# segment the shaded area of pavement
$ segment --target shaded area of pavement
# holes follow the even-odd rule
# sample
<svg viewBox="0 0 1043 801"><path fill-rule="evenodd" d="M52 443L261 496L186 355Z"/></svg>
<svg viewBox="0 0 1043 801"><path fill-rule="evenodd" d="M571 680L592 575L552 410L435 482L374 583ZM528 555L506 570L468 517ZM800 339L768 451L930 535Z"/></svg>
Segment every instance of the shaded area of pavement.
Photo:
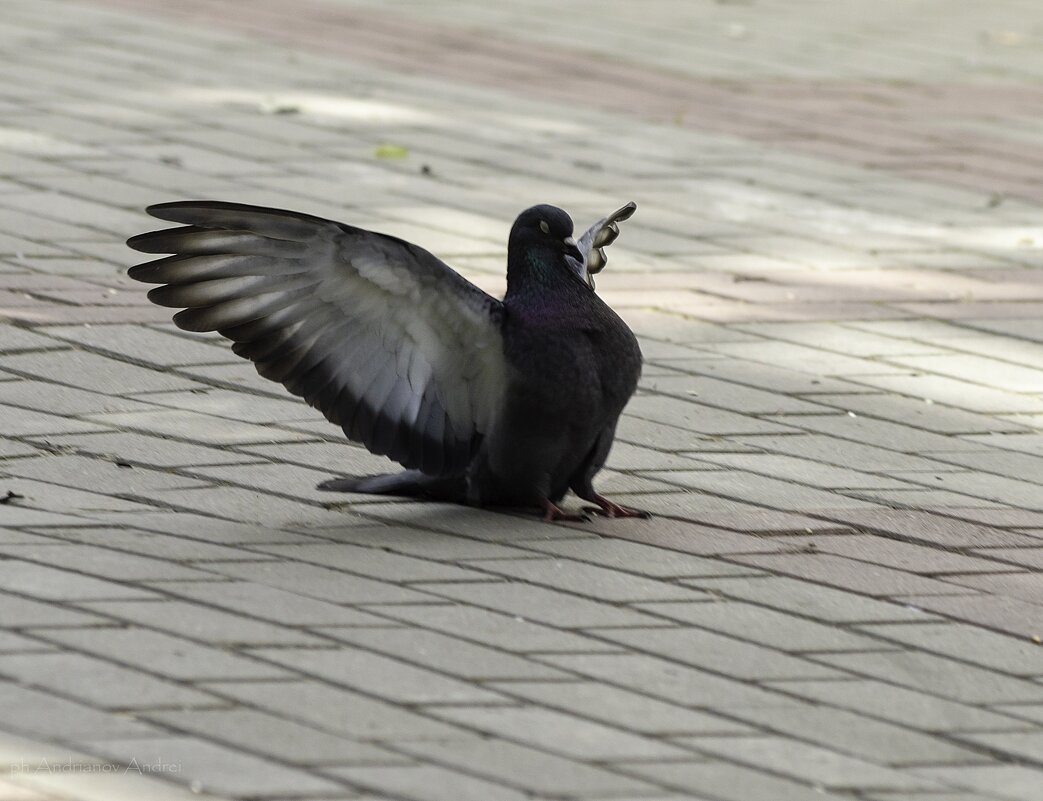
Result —
<svg viewBox="0 0 1043 801"><path fill-rule="evenodd" d="M188 798L283 799L605 799L1029 801L1043 797L1043 292L1040 225L1042 21L1030 3L896 3L735 2L494 6L476 2L263 2L107 0L74 3L10 0L0 31L0 385L0 799ZM602 490L658 513L656 520L548 527L526 517L364 497L331 504L316 481L385 466L233 356L221 340L178 332L126 277L125 236L149 228L145 203L204 196L302 209L405 237L435 252L491 292L502 288L506 232L517 210L540 201L566 206L581 225L634 198L641 207L616 244L598 289L640 333L648 367L602 481Z"/></svg>

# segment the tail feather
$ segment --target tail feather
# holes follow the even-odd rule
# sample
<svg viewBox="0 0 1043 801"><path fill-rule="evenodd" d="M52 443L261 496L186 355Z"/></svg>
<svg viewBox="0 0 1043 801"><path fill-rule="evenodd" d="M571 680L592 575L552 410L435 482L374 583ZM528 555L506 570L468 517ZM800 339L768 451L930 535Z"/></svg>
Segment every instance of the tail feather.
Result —
<svg viewBox="0 0 1043 801"><path fill-rule="evenodd" d="M326 481L319 484L317 488L326 491L416 497L459 503L466 502L466 482L464 476L430 476L418 470L407 470L399 473L359 477L345 477Z"/></svg>

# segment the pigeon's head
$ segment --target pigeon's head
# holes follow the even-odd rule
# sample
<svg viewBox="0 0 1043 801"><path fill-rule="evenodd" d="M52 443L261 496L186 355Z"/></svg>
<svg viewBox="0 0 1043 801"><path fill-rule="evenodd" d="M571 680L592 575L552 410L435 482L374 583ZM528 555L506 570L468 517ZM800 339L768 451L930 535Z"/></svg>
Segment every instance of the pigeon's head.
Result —
<svg viewBox="0 0 1043 801"><path fill-rule="evenodd" d="M529 208L520 214L512 227L509 243L509 248L537 249L543 251L549 251L571 257L582 264L583 256L573 236L574 228L571 218L564 210L554 206L544 204Z"/></svg>

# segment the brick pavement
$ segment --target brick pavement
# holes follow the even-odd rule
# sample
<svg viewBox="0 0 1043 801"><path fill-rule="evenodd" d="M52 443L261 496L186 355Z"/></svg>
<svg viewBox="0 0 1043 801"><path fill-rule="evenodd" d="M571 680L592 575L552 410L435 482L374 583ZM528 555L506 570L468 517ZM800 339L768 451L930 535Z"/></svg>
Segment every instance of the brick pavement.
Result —
<svg viewBox="0 0 1043 801"><path fill-rule="evenodd" d="M524 3L315 0L239 4L223 0L7 0L0 26L0 540L0 799L396 799L630 799L944 801L1043 799L1043 226L1040 222L1043 15L1030 0L887 2ZM563 204L583 223L632 198L639 203L598 286L640 334L648 366L602 481L606 490L658 513L656 520L554 526L486 511L316 493L318 479L384 466L208 337L180 333L126 276L125 236L146 229L145 203L205 196L298 208L404 236L433 250L491 292L502 289L506 231L518 210L536 201Z"/></svg>

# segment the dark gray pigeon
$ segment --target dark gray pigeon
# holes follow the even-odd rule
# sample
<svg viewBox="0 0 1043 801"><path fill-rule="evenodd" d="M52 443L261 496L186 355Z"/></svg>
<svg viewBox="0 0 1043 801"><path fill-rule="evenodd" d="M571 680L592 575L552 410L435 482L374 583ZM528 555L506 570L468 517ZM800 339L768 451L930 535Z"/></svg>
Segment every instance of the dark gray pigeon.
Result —
<svg viewBox="0 0 1043 801"><path fill-rule="evenodd" d="M335 491L420 496L475 505L539 506L546 520L573 519L556 505L570 488L609 517L648 516L600 496L591 481L607 460L618 418L637 385L643 359L633 332L594 292L592 275L605 265L605 247L618 235L617 222L628 218L637 207L631 203L595 225L576 242L570 217L560 208L542 204L522 212L511 230L508 247L507 292L502 302L486 294L428 252L406 241L296 212L212 201L185 201L150 206L149 215L185 226L143 234L127 241L138 252L176 254L133 267L128 275L142 282L164 284L147 293L155 304L182 309L172 319L184 331L216 331L233 341L233 352L253 361L259 373L302 397L374 454L384 454L408 468L402 473L325 481L319 488Z"/></svg>

